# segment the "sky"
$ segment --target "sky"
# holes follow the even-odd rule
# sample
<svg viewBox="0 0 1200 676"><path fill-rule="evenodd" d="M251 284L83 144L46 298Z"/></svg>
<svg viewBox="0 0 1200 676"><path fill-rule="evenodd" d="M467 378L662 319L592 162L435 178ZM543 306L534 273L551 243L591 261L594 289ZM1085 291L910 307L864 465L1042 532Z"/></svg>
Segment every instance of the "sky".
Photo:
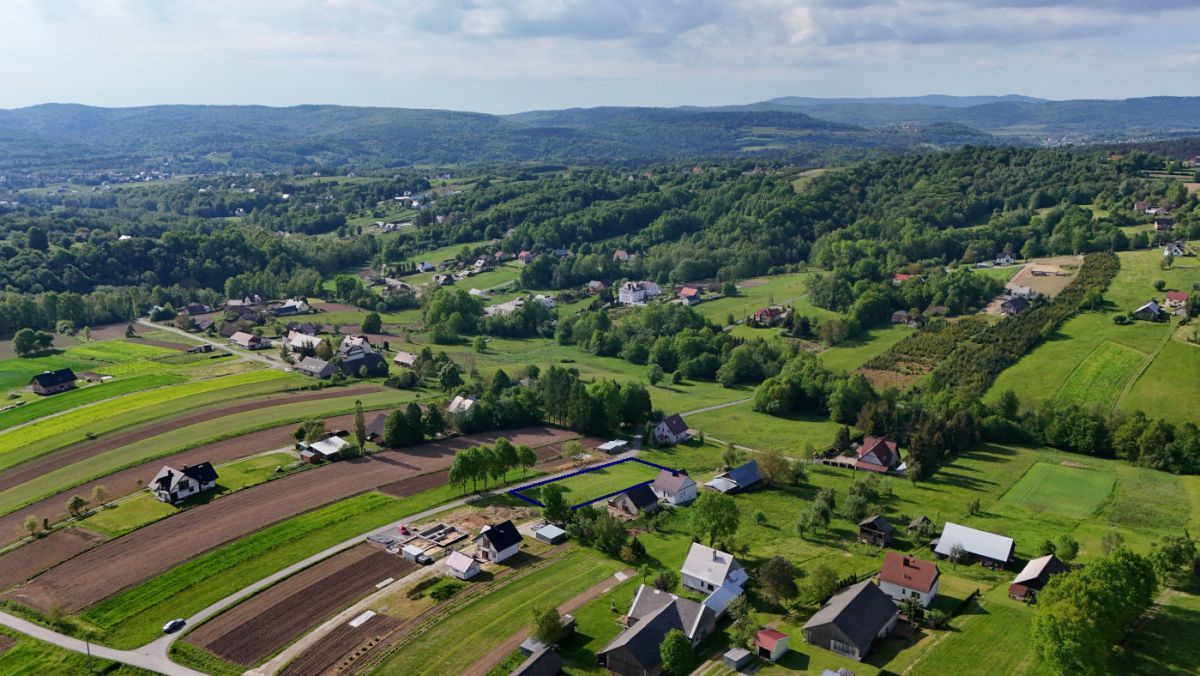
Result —
<svg viewBox="0 0 1200 676"><path fill-rule="evenodd" d="M0 109L57 101L109 106L165 104L328 104L450 109L502 113L539 109L617 105L673 106L750 103L780 96L815 97L1016 94L1058 99L1200 94L1200 0L4 0L0 16Z"/></svg>

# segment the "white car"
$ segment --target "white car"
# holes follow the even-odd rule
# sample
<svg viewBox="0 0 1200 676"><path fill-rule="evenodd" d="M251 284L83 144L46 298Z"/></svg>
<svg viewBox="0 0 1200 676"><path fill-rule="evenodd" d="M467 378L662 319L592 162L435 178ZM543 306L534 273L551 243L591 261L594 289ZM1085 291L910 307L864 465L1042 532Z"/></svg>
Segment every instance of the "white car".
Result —
<svg viewBox="0 0 1200 676"><path fill-rule="evenodd" d="M182 628L186 625L186 620L182 618L178 618L166 623L163 627L163 633L168 634L174 633Z"/></svg>

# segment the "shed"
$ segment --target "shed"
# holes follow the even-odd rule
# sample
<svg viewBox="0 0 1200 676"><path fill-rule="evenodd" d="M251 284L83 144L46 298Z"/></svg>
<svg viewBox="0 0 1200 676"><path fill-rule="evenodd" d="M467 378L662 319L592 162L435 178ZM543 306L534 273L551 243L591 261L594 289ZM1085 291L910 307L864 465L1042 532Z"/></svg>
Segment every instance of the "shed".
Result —
<svg viewBox="0 0 1200 676"><path fill-rule="evenodd" d="M446 559L446 565L447 569L454 577L464 580L470 579L480 572L480 565L478 561L472 557L466 555L459 551L453 551Z"/></svg>
<svg viewBox="0 0 1200 676"><path fill-rule="evenodd" d="M552 676L562 671L563 661L559 655L551 648L543 648L529 656L524 662L511 672L510 676Z"/></svg>
<svg viewBox="0 0 1200 676"><path fill-rule="evenodd" d="M732 669L739 671L748 665L752 660L754 656L751 652L743 648L735 648L724 653L723 659L726 666Z"/></svg>
<svg viewBox="0 0 1200 676"><path fill-rule="evenodd" d="M597 447L598 450L609 455L614 455L622 452L625 448L628 442L624 440L613 440L604 443Z"/></svg>
<svg viewBox="0 0 1200 676"><path fill-rule="evenodd" d="M789 649L789 637L781 632L773 629L764 629L757 632L755 640L758 655L773 662L777 662Z"/></svg>
<svg viewBox="0 0 1200 676"><path fill-rule="evenodd" d="M559 544L567 539L567 535L566 531L552 524L548 524L534 531L535 539L553 545Z"/></svg>

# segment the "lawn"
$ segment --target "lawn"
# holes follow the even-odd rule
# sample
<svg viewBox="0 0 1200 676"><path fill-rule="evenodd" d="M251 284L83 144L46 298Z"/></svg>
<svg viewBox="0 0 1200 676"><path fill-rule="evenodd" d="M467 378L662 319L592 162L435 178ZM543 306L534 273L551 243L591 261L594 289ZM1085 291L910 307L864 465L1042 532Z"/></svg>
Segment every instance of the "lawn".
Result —
<svg viewBox="0 0 1200 676"><path fill-rule="evenodd" d="M1000 500L1001 504L1028 510L1036 515L1047 512L1081 520L1089 517L1109 498L1116 480L1115 475L1102 471L1040 462L1033 465L1010 490L1005 493Z"/></svg>
<svg viewBox="0 0 1200 676"><path fill-rule="evenodd" d="M564 496L568 505L578 505L654 479L659 470L655 468L639 462L628 461L579 474L575 476L552 482L566 490ZM537 497L536 490L530 490L530 497Z"/></svg>
<svg viewBox="0 0 1200 676"><path fill-rule="evenodd" d="M1153 360L1118 403L1120 409L1128 411L1141 409L1154 418L1162 418L1177 423L1200 423L1200 408L1197 404L1197 384L1200 380L1200 346L1172 339L1162 345Z"/></svg>
<svg viewBox="0 0 1200 676"><path fill-rule="evenodd" d="M951 621L949 630L941 633L942 640L924 652L911 668L912 674L1026 674L1045 673L1038 667L1030 646L1032 610L1007 598L999 599L994 592L985 596Z"/></svg>
<svg viewBox="0 0 1200 676"><path fill-rule="evenodd" d="M1165 600L1160 599L1160 611L1142 628L1136 632L1114 663L1117 673L1161 676L1168 674L1195 674L1200 661L1200 641L1195 640L1200 634L1200 597L1172 590L1167 592Z"/></svg>
<svg viewBox="0 0 1200 676"><path fill-rule="evenodd" d="M49 397L34 399L22 406L0 413L0 431L8 428L91 403L135 392L183 382L187 379L183 376L162 373L154 375L140 375L82 387Z"/></svg>
<svg viewBox="0 0 1200 676"><path fill-rule="evenodd" d="M805 315L817 319L836 317L836 313L812 305L807 299L807 278L810 273L795 273L761 278L740 283L737 295L724 297L701 303L694 308L697 313L719 324L726 324L728 314L733 314L736 321L740 321L756 310L772 304L793 306L798 314Z"/></svg>
<svg viewBox="0 0 1200 676"><path fill-rule="evenodd" d="M133 648L160 636L163 623L175 617L188 617L216 601L266 576L342 541L356 533L362 533L413 512L405 502L375 492L349 498L279 523L220 547L156 577L97 604L83 613L82 618L103 630L105 643L119 648Z"/></svg>
<svg viewBox="0 0 1200 676"><path fill-rule="evenodd" d="M608 577L621 568L621 564L587 549L576 547L544 568L519 578L491 592L480 596L446 613L411 642L390 655L376 670L381 673L413 674L418 673L461 673L502 641L528 624L531 608L540 605L560 605Z"/></svg>
<svg viewBox="0 0 1200 676"><path fill-rule="evenodd" d="M86 655L37 640L13 630L2 628L0 632L0 636L6 636L14 641L13 645L6 650L0 652L0 672L8 676L42 676L48 674L66 674L103 673L115 676L128 676L151 673L140 669L94 657L90 659Z"/></svg>
<svg viewBox="0 0 1200 676"><path fill-rule="evenodd" d="M808 445L818 448L828 446L833 440L840 425L825 418L808 417L786 418L769 415L753 411L751 401L713 411L689 415L687 421L690 427L697 429L714 438L762 451L773 450L794 457L803 457Z"/></svg>
<svg viewBox="0 0 1200 676"><path fill-rule="evenodd" d="M205 444L262 429L315 417L325 417L353 412L355 398L344 397L262 407L175 429L89 458L85 461L51 471L32 481L18 485L0 494L0 514L5 514L24 505L125 467L179 452ZM412 391L388 390L358 397L366 410L374 410L413 400L417 395Z"/></svg>
<svg viewBox="0 0 1200 676"><path fill-rule="evenodd" d="M826 349L818 354L818 359L826 368L839 373L847 373L856 369L872 358L885 352L902 339L911 334L915 329L904 325L889 325L871 329L852 339Z"/></svg>
<svg viewBox="0 0 1200 676"><path fill-rule="evenodd" d="M251 391L239 390L242 394L276 391L299 383L299 377L271 369L174 385L113 398L81 407L51 418L0 434L0 471L44 454L97 435L128 427L153 418L156 411L159 415L175 413L200 405L231 398L239 386L248 386Z"/></svg>
<svg viewBox="0 0 1200 676"><path fill-rule="evenodd" d="M1110 410L1117 400L1130 376L1147 355L1132 348L1105 339L1071 372L1060 388L1055 398L1062 401L1088 406L1094 406L1102 410Z"/></svg>
<svg viewBox="0 0 1200 676"><path fill-rule="evenodd" d="M219 475L216 489L190 499L178 507L160 501L147 491L137 493L108 508L88 516L83 523L87 528L111 537L116 537L175 513L181 509L205 503L225 494L267 481L276 474L276 468L294 465L299 461L293 454L280 452L253 456L216 467Z"/></svg>

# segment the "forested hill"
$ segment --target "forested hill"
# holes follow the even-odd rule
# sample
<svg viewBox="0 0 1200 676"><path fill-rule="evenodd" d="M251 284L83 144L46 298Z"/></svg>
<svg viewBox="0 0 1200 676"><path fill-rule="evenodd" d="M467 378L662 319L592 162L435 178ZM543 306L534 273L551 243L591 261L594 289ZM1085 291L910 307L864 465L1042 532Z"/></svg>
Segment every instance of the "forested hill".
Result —
<svg viewBox="0 0 1200 676"><path fill-rule="evenodd" d="M132 108L100 108L76 105L50 104L0 112L0 171L13 172L155 169L170 171L283 171L301 168L373 167L431 163L554 161L580 163L724 158L748 155L840 161L862 157L872 150L897 151L931 145L948 147L989 142L990 136L956 125L937 124L905 129L874 130L821 120L793 111L720 111L638 108L610 108L532 113L508 117L454 111L328 106L267 107L255 106L159 106Z"/></svg>
<svg viewBox="0 0 1200 676"><path fill-rule="evenodd" d="M776 110L792 110L833 122L871 127L911 124L956 123L1003 137L1031 138L1064 137L1061 139L1085 142L1139 140L1200 132L1200 97L1153 97L1118 100L1076 100L1048 101L1017 97L915 97L899 99L811 99L796 97L782 97L764 102L758 106Z"/></svg>

